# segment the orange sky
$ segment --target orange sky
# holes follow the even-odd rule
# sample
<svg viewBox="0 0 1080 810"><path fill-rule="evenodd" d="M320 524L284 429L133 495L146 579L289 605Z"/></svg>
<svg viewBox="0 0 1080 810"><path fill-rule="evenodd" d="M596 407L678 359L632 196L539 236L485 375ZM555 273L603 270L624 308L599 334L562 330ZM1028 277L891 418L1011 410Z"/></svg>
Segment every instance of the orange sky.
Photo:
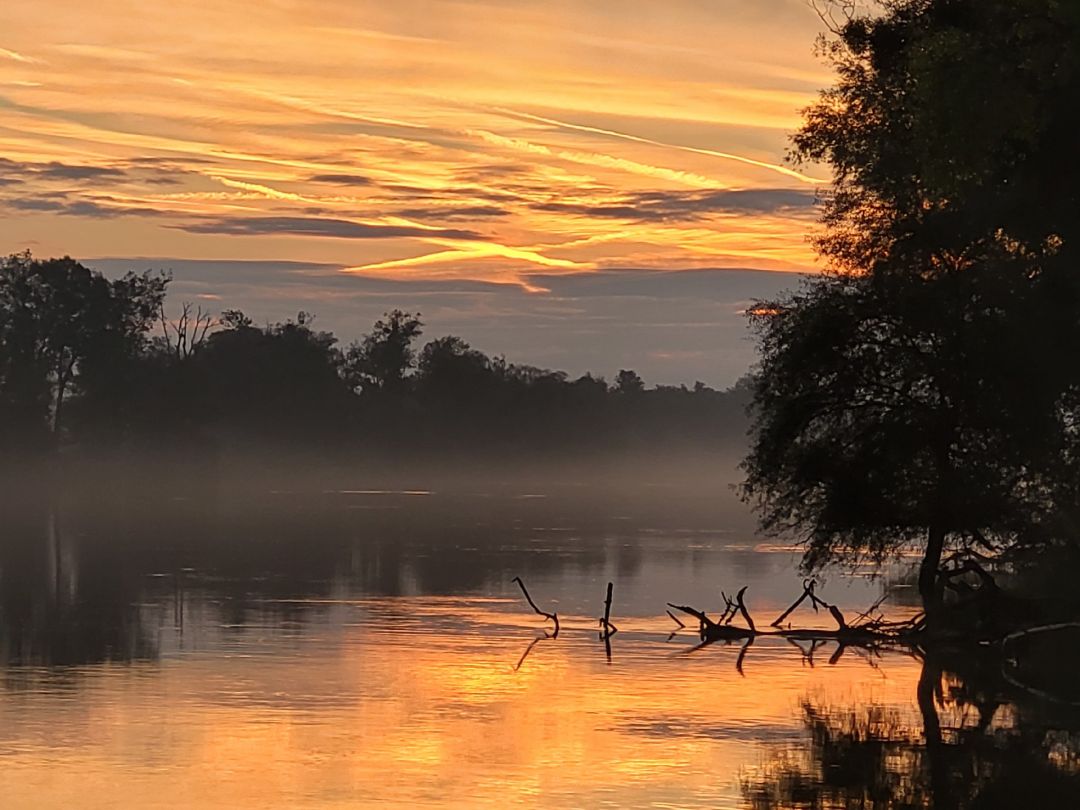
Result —
<svg viewBox="0 0 1080 810"><path fill-rule="evenodd" d="M161 5L127 0L3 3L0 18L0 250L94 258L152 257L194 260L294 261L332 265L335 272L391 279L509 283L531 294L544 291L529 275L578 273L607 268L749 268L796 271L814 266L806 236L815 217L814 194L827 173L821 166L796 170L783 161L789 133L830 74L812 53L820 22L803 1L583 0L529 4L504 0L200 0ZM208 282L198 294L218 294Z"/></svg>

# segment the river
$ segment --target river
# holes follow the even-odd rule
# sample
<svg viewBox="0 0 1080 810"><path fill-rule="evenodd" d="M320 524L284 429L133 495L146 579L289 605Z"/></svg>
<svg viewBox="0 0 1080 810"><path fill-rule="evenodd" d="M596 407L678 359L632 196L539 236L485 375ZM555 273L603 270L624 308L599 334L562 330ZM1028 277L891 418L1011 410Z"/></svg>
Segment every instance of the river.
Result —
<svg viewBox="0 0 1080 810"><path fill-rule="evenodd" d="M268 492L234 501L224 497L68 505L47 500L9 507L0 548L0 805L7 810L51 808L351 808L358 807L713 808L1006 806L1007 788L1073 791L1078 774L1076 709L1044 700L1001 697L998 679L970 674L974 668L906 653L847 650L761 638L748 649L719 643L698 650L696 627L680 628L665 612L669 600L720 612L722 597L746 586L746 604L759 624L769 624L802 590L794 551L756 535L750 515L727 494L644 487L632 493L555 485L538 491L518 488L391 491ZM830 576L819 591L854 616L881 595L884 581L860 570ZM612 620L619 630L605 645L596 630L608 581L614 583ZM540 608L559 614L560 633L526 604L513 578L521 577ZM910 589L899 587L882 606L892 616L911 614ZM827 628L830 619L804 607L790 621Z"/></svg>

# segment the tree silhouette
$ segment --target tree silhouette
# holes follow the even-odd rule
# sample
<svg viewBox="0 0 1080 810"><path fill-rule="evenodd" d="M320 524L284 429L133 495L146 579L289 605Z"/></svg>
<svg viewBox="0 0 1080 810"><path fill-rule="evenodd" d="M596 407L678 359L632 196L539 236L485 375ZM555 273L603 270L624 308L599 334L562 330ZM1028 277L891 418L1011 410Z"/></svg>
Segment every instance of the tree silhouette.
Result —
<svg viewBox="0 0 1080 810"><path fill-rule="evenodd" d="M642 379L637 373L632 370L623 369L617 373L615 383L615 389L619 392L625 394L639 394L644 390L645 385Z"/></svg>
<svg viewBox="0 0 1080 810"><path fill-rule="evenodd" d="M238 309L226 309L217 317L183 303L173 318L163 300L168 276L145 273L109 281L68 259L42 262L20 255L6 260L0 286L0 340L0 438L7 447L20 441L29 450L63 446L64 455L95 470L105 460L141 479L138 471L150 466L164 489L201 487L237 469L256 469L275 476L334 469L386 478L466 470L482 475L530 474L556 465L576 476L646 468L651 476L677 470L691 457L706 465L741 448L745 430L746 386L725 393L703 385L647 388L635 372L624 369L615 388L593 374L572 378L564 372L517 364L481 352L455 336L440 337L415 350L422 328L421 317L394 310L378 321L366 337L342 353L333 334L315 328L313 315L301 312L292 320L261 325Z"/></svg>
<svg viewBox="0 0 1080 810"><path fill-rule="evenodd" d="M405 378L415 363L414 341L423 333L419 314L413 315L395 309L376 322L371 332L360 341L350 346L346 352L344 366L346 378L355 390L387 392L391 394L403 391Z"/></svg>
<svg viewBox="0 0 1080 810"><path fill-rule="evenodd" d="M68 257L39 261L26 253L12 256L0 262L0 407L9 438L23 433L40 438L47 430L57 437L64 426L65 405L73 388L103 393L122 375L128 363L146 347L146 334L162 304L168 279L163 275L130 274L111 282Z"/></svg>
<svg viewBox="0 0 1080 810"><path fill-rule="evenodd" d="M806 124L793 140L797 158L829 162L836 178L825 199L824 230L817 247L830 262L829 272L789 297L759 303L750 310L764 348L761 372L755 384L756 438L747 465L746 495L761 507L765 528L796 532L808 543L807 566L883 557L913 542L923 546L919 588L928 612L937 611L942 597L938 571L945 549L991 539L1011 543L1046 532L1057 514L1070 508L1080 367L1062 347L1080 342L1080 276L1075 275L1078 167L1074 154L1057 163L1063 132L1075 131L1076 107L1064 102L1064 88L1080 89L1080 64L1047 55L1073 52L1080 41L1080 17L1074 7L1043 0L974 2L970 0L897 0L876 17L850 17L827 48L839 79L806 114ZM1000 90L1011 105L989 107L984 99Z"/></svg>

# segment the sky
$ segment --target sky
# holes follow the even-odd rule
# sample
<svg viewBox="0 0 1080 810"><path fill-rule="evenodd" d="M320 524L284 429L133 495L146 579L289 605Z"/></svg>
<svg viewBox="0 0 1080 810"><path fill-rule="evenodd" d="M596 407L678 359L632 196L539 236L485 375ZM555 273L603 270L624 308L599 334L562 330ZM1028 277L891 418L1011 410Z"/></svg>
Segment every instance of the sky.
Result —
<svg viewBox="0 0 1080 810"><path fill-rule="evenodd" d="M345 341L356 338L384 311L395 307L422 312L428 337L451 333L508 360L611 376L620 368L637 368L649 383L733 383L755 360L742 312L750 301L792 286L817 267L808 238L815 228L817 192L828 183L827 168L786 163L789 135L830 75L813 50L822 23L803 0L298 0L185 0L168 4L131 0L7 2L0 7L0 253L31 249L37 256L70 255L108 274L152 268L172 271L172 306L187 299L212 311L239 306L258 321L275 321L306 310Z"/></svg>

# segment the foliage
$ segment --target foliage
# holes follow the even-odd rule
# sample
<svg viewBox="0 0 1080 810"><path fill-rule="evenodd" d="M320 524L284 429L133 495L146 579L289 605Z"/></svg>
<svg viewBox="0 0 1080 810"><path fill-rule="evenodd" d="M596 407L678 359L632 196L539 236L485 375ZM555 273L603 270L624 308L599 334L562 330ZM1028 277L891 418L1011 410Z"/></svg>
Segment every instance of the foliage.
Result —
<svg viewBox="0 0 1080 810"><path fill-rule="evenodd" d="M610 459L676 457L733 450L745 437L747 388L720 393L705 386L647 388L637 373L623 370L615 387L590 374L574 379L562 372L511 363L476 350L457 336L440 337L416 349L422 328L421 317L394 310L375 323L370 332L343 352L333 334L316 329L314 316L303 312L288 321L260 326L238 309L225 309L216 320L184 303L170 320L162 301L167 278L150 274L132 275L110 282L69 260L42 263L21 255L7 260L0 302L14 317L4 319L0 334L0 394L13 436L16 414L25 412L47 440L57 392L56 359L75 360L67 387L71 418L57 443L93 454L138 452L207 470L217 459L259 457L260 463L284 452L345 464L394 465L447 463L455 467L504 463L521 466L526 456L533 466L558 458L578 465ZM49 274L56 265L63 269L63 284ZM161 335L148 336L156 320ZM68 333L77 324L77 340Z"/></svg>
<svg viewBox="0 0 1080 810"><path fill-rule="evenodd" d="M112 282L67 257L39 262L26 253L11 256L0 262L0 417L8 443L42 443L48 433L57 434L62 430L65 400L72 390L103 392L115 388L124 367L148 347L146 334L155 319L165 293L168 277L149 273L129 274Z"/></svg>
<svg viewBox="0 0 1080 810"><path fill-rule="evenodd" d="M745 494L760 505L766 528L797 531L808 542L807 567L882 557L926 535L920 588L929 608L939 600L936 571L946 545L1044 536L1059 515L1073 508L1080 366L1069 346L1080 344L1080 276L1075 272L1080 158L1068 144L1075 135L1078 109L1065 99L1080 97L1080 6L1048 0L891 0L878 17L853 16L823 48L837 71L837 81L809 111L793 142L796 159L827 162L836 174L825 203L819 250L829 262L829 271L786 299L758 303L750 312L761 337L763 359L755 387L756 439L748 459Z"/></svg>
<svg viewBox="0 0 1080 810"><path fill-rule="evenodd" d="M360 341L350 346L346 353L345 364L346 377L354 389L378 390L393 393L399 392L403 388L406 376L413 368L416 358L411 344L422 334L423 325L418 314L414 316L396 309L375 323L373 330Z"/></svg>

